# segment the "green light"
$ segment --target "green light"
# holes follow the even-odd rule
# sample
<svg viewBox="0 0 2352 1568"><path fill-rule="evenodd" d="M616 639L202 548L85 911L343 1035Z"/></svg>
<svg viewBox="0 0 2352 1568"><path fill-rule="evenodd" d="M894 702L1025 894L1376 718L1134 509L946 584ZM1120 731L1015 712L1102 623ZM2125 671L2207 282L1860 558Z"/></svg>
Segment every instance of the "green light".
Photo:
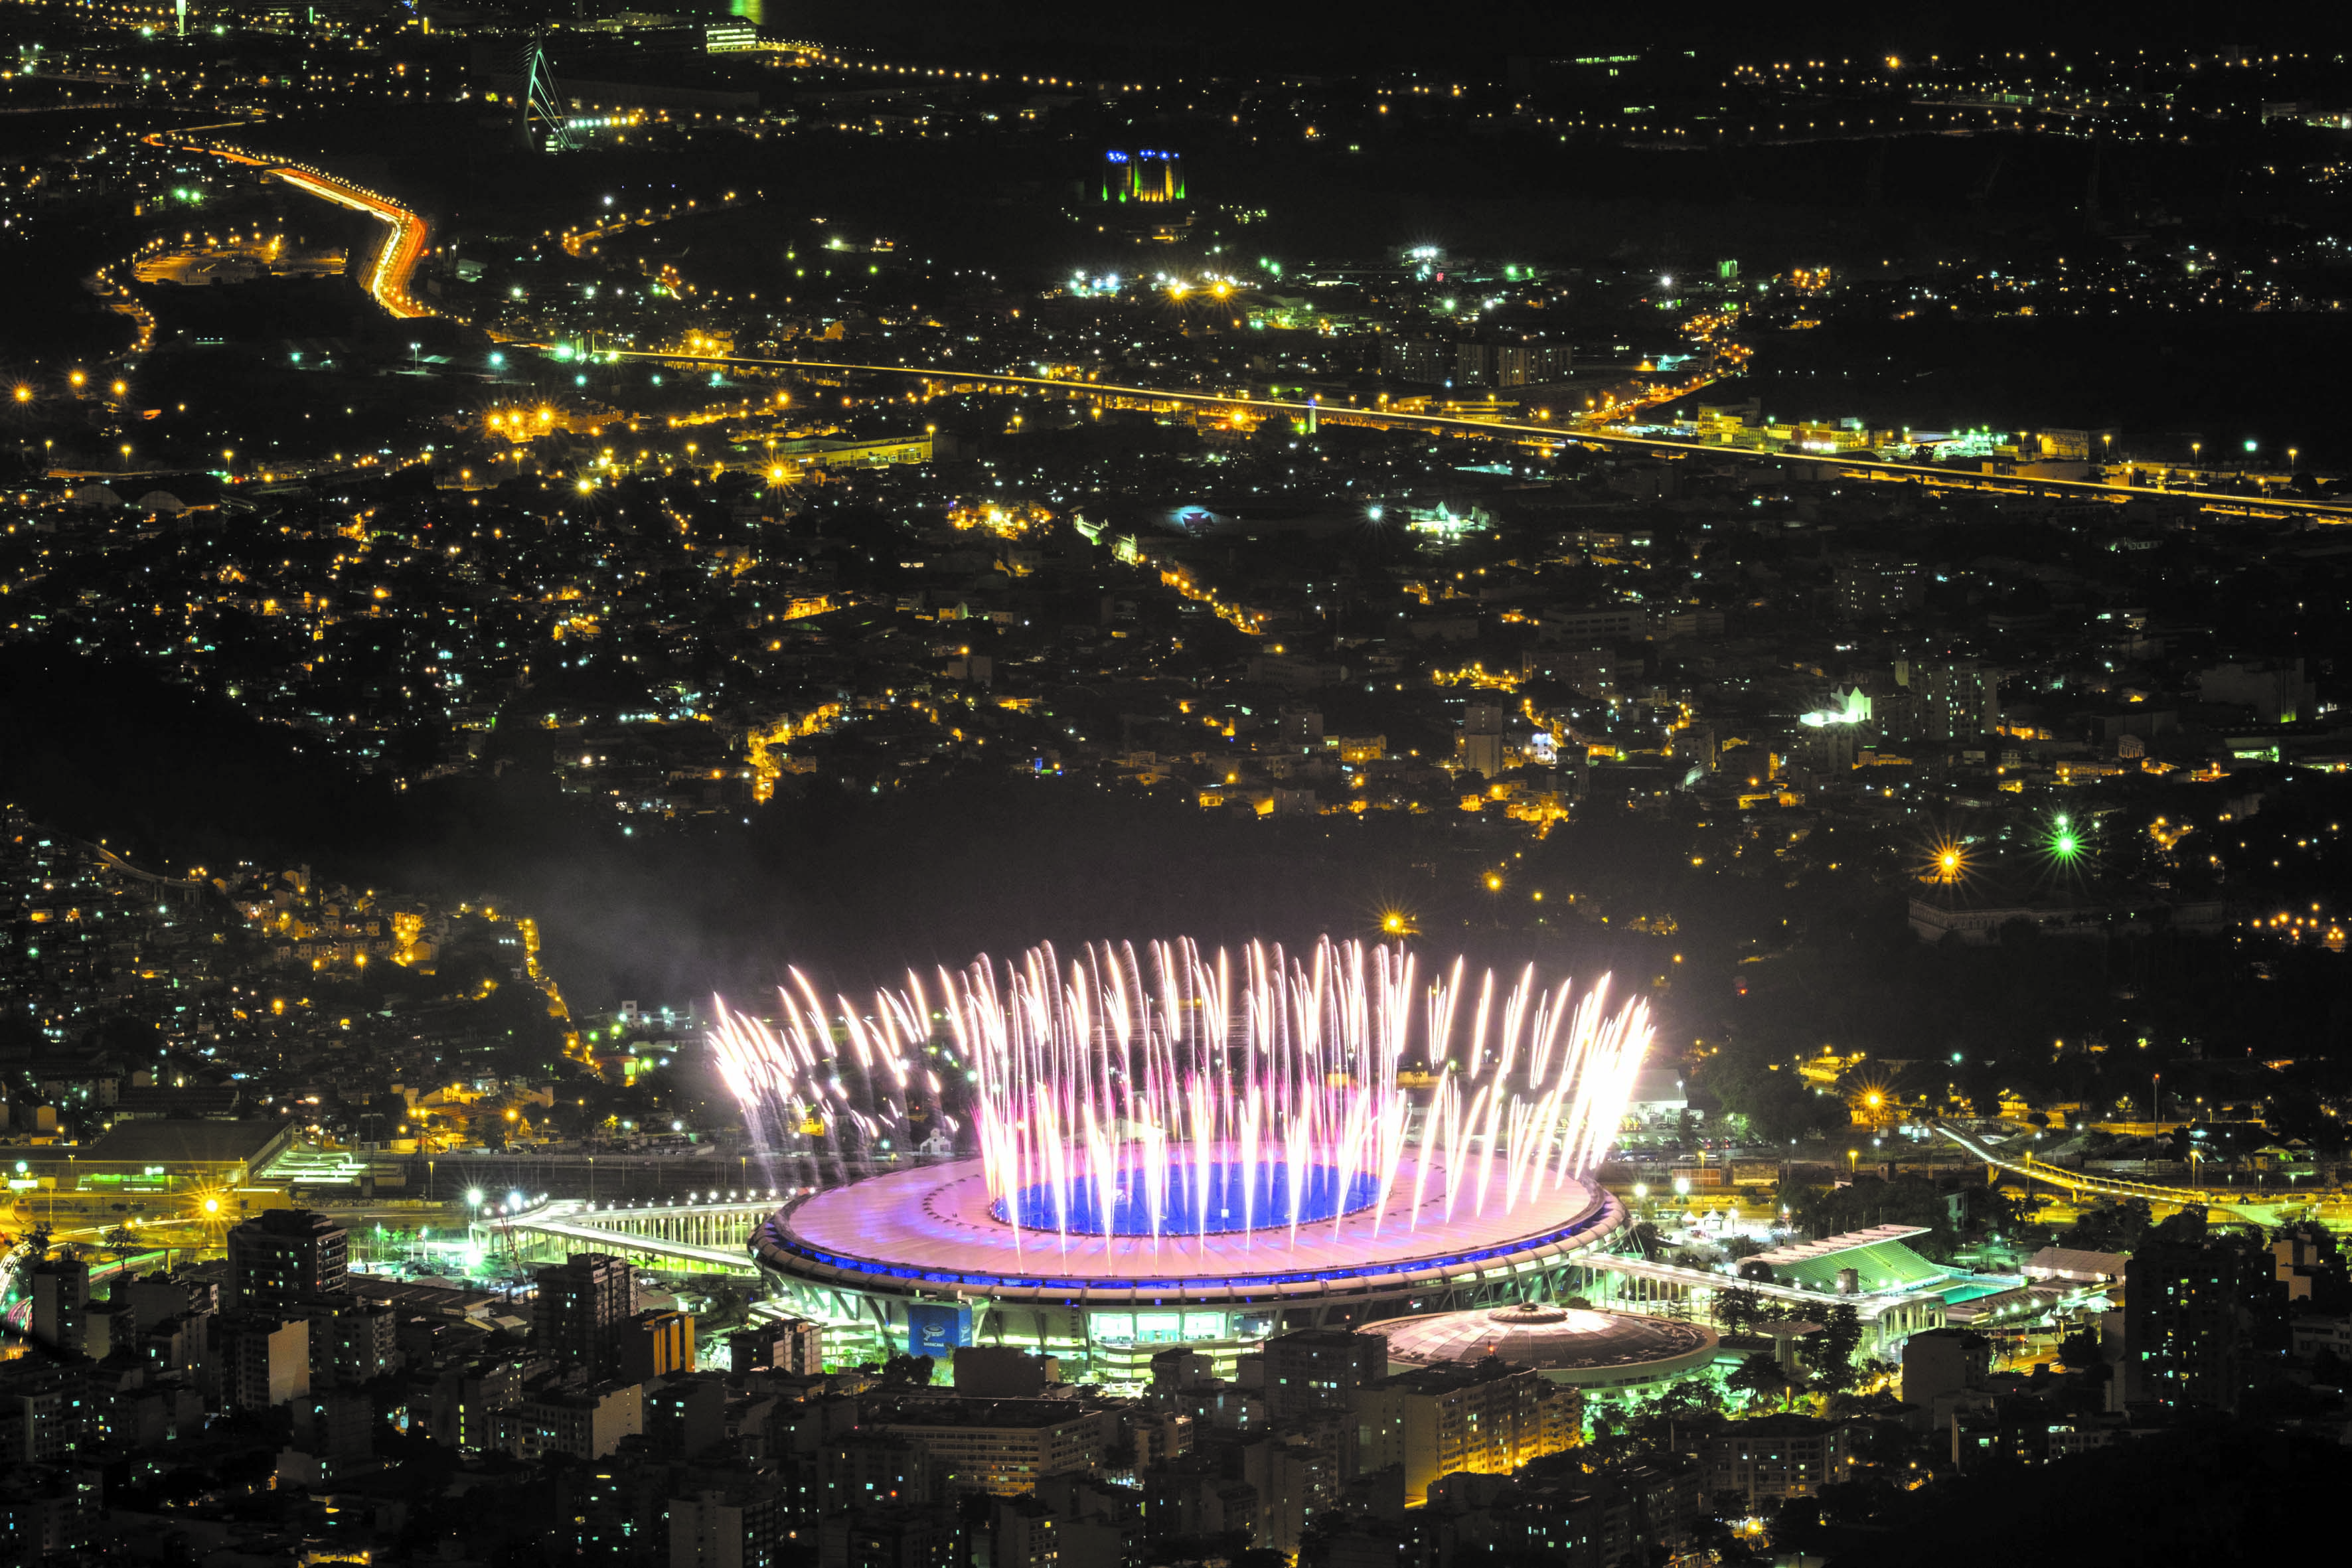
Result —
<svg viewBox="0 0 2352 1568"><path fill-rule="evenodd" d="M2079 846L2076 837L2070 832L2062 830L2052 839L2053 851L2061 858L2070 858L2077 853Z"/></svg>

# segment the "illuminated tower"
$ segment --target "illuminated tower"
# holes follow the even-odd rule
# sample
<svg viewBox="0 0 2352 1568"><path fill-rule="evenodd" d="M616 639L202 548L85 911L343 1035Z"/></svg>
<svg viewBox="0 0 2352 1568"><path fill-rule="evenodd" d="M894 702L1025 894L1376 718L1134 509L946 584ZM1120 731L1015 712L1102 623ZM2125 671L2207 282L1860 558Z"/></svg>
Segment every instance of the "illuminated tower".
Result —
<svg viewBox="0 0 2352 1568"><path fill-rule="evenodd" d="M1181 158L1173 152L1147 150L1133 153L1114 149L1104 153L1101 198L1108 202L1164 204L1184 200L1185 191Z"/></svg>

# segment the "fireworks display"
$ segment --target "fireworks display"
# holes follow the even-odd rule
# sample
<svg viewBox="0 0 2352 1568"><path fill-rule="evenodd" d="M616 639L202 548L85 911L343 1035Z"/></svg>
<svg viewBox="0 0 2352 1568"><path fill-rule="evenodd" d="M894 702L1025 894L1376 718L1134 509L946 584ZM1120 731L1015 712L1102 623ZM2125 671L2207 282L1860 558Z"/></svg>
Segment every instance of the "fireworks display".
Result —
<svg viewBox="0 0 2352 1568"><path fill-rule="evenodd" d="M1538 984L1532 965L1504 990L1491 971L1466 984L1462 961L1425 982L1403 948L1324 940L1304 956L1259 944L1208 956L1191 942L1090 946L1066 963L1047 945L1003 965L983 957L963 971L877 992L866 1009L838 996L830 1009L796 969L774 1026L719 1005L712 1039L722 1073L755 1128L778 1129L835 1152L927 1144L979 1155L997 1218L1042 1240L1108 1235L1172 1240L1229 1233L1286 1232L1369 1211L1375 1235L1392 1209L1411 1217L1517 1206L1591 1167L1609 1145L1652 1033L1644 1001L1608 1009L1606 979L1586 993Z"/></svg>

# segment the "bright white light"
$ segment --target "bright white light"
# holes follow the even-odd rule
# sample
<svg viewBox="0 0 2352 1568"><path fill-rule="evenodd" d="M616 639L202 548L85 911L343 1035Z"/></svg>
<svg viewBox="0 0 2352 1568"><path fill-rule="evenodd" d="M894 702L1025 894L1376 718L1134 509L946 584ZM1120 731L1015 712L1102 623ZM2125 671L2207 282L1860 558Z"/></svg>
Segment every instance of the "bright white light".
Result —
<svg viewBox="0 0 2352 1568"><path fill-rule="evenodd" d="M1094 946L1066 965L1046 948L1001 966L983 959L961 974L937 972L955 1056L977 1082L971 1132L1000 1217L1066 1243L1073 1230L1152 1237L1287 1228L1369 1211L1376 1232L1392 1208L1412 1227L1498 1201L1506 1211L1590 1170L1607 1149L1652 1033L1646 1001L1606 1009L1606 983L1589 993L1538 985L1531 965L1514 984L1465 981L1461 963L1433 984L1416 976L1417 959L1400 947L1324 941L1305 955L1261 946L1206 956L1191 942ZM921 976L860 1006L839 995L828 1005L796 969L776 1027L723 1006L711 1041L721 1074L754 1123L822 1138L837 1152L919 1137L909 1110L940 1103L940 1083L927 1061L932 1008ZM1417 1141L1409 1137L1401 1065L1426 1059L1437 1074ZM862 1093L845 1089L839 1069L854 1054ZM937 1114L938 1133L952 1141L964 1130L954 1116Z"/></svg>

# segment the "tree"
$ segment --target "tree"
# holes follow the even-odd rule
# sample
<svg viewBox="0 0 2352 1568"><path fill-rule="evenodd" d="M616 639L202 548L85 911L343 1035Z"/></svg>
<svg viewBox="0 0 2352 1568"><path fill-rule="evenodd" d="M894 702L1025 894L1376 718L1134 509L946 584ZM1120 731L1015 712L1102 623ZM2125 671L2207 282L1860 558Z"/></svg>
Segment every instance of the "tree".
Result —
<svg viewBox="0 0 2352 1568"><path fill-rule="evenodd" d="M1771 1352L1758 1352L1742 1360L1725 1379L1727 1387L1749 1395L1751 1401L1775 1396L1785 1397L1791 1386L1790 1378Z"/></svg>
<svg viewBox="0 0 2352 1568"><path fill-rule="evenodd" d="M1717 1386L1706 1377L1688 1377L1671 1384L1652 1397L1630 1405L1624 1421L1625 1446L1633 1456L1674 1451L1682 1429L1713 1422L1723 1414L1723 1397Z"/></svg>
<svg viewBox="0 0 2352 1568"><path fill-rule="evenodd" d="M1764 1305L1760 1292L1746 1286L1735 1286L1717 1289L1712 1304L1712 1314L1727 1333L1737 1335L1742 1333L1759 1319Z"/></svg>
<svg viewBox="0 0 2352 1568"><path fill-rule="evenodd" d="M2080 1209L2075 1225L2061 1237L2061 1245L2073 1249L2126 1254L2135 1249L2153 1221L2149 1205L2145 1200L2135 1198L2113 1205Z"/></svg>
<svg viewBox="0 0 2352 1568"><path fill-rule="evenodd" d="M740 1287L722 1283L712 1286L709 1291L710 1306L698 1325L698 1331L713 1335L739 1327L749 1321L751 1298Z"/></svg>
<svg viewBox="0 0 2352 1568"><path fill-rule="evenodd" d="M1772 1545L1778 1550L1808 1555L1821 1544L1823 1532L1821 1503L1813 1498L1790 1497L1780 1500L1769 1517L1768 1527Z"/></svg>
<svg viewBox="0 0 2352 1568"><path fill-rule="evenodd" d="M1806 1337L1809 1352L1808 1360L1818 1381L1832 1392L1851 1385L1856 1374L1853 1358L1864 1337L1856 1309L1848 1303L1832 1307L1825 1317L1823 1329Z"/></svg>

